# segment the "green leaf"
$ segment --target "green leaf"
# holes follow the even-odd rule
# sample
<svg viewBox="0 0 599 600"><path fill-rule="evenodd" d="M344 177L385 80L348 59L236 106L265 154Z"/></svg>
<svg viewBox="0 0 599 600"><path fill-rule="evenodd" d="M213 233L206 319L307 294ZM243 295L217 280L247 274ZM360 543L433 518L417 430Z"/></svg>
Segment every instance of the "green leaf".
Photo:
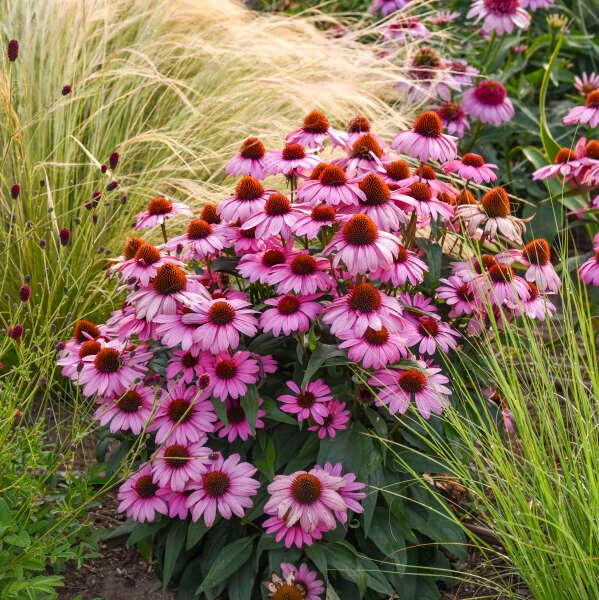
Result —
<svg viewBox="0 0 599 600"><path fill-rule="evenodd" d="M546 96L552 69L559 54L559 51L563 42L563 37L560 35L557 39L555 47L548 63L546 67L544 76L542 81L539 95L540 127L540 134L544 149L549 161L552 162L560 148L559 144L554 139L548 126L546 108Z"/></svg>
<svg viewBox="0 0 599 600"><path fill-rule="evenodd" d="M228 600L252 600L256 574L251 560L246 562L231 578L227 588L228 596Z"/></svg>
<svg viewBox="0 0 599 600"><path fill-rule="evenodd" d="M384 508L380 507L376 509L371 528L368 536L388 560L394 563L398 572L402 573L406 569L407 558L405 544L405 539L402 530L397 520L392 513Z"/></svg>
<svg viewBox="0 0 599 600"><path fill-rule="evenodd" d="M328 565L326 555L322 547L317 543L313 544L304 548L306 556L311 560L323 576L327 577L327 573Z"/></svg>
<svg viewBox="0 0 599 600"><path fill-rule="evenodd" d="M253 538L249 537L245 537L237 540L224 547L212 564L206 576L196 591L196 594L200 594L216 586L227 579L237 571L250 557L253 549Z"/></svg>
<svg viewBox="0 0 599 600"><path fill-rule="evenodd" d="M211 402L219 420L226 426L228 425L228 420L226 406L225 402L217 398L211 396Z"/></svg>
<svg viewBox="0 0 599 600"><path fill-rule="evenodd" d="M272 480L274 478L275 468L276 452L273 439L269 436L266 442L266 446L261 454L256 454L254 458L254 465L265 475L268 480Z"/></svg>
<svg viewBox="0 0 599 600"><path fill-rule="evenodd" d="M159 520L151 523L139 523L135 525L127 541L127 545L133 545L147 538L152 536L168 524L166 521Z"/></svg>
<svg viewBox="0 0 599 600"><path fill-rule="evenodd" d="M337 345L317 343L315 350L312 352L304 373L301 386L303 390L322 366L327 366L347 364L348 360L344 351L340 349Z"/></svg>
<svg viewBox="0 0 599 600"><path fill-rule="evenodd" d="M259 397L258 391L255 385L250 385L245 395L241 400L241 405L243 408L246 415L251 432L255 435L255 429L258 412L260 398Z"/></svg>
<svg viewBox="0 0 599 600"><path fill-rule="evenodd" d="M162 578L163 588L166 588L172 577L176 562L185 544L187 525L185 521L175 521L170 528L166 539Z"/></svg>
<svg viewBox="0 0 599 600"><path fill-rule="evenodd" d="M186 544L186 550L189 550L196 546L197 544L204 536L209 530L209 528L205 526L202 519L195 522L191 522L188 527L187 533Z"/></svg>
<svg viewBox="0 0 599 600"><path fill-rule="evenodd" d="M272 420L292 425L297 426L297 420L285 413L280 410L277 406L275 400L268 398L264 400L263 408L265 412L267 417Z"/></svg>

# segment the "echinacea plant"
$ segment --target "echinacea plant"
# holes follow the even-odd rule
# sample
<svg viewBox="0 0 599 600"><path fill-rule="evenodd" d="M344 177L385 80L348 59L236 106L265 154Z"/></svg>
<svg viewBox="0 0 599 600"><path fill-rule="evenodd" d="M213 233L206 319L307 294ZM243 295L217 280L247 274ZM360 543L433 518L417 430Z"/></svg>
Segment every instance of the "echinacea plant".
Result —
<svg viewBox="0 0 599 600"><path fill-rule="evenodd" d="M387 452L381 437L413 450L414 468L420 469L419 419L434 420L452 401L451 381L439 365L468 336L478 334L494 322L516 319L523 314L542 320L551 316L560 282L552 265L549 246L542 238L522 244L525 221L513 213L513 200L499 184L480 196L470 183L495 182L497 166L470 152L458 159L455 138L444 133L442 119L434 112L426 111L390 145L371 131L366 119L353 119L346 134L332 128L325 116L313 110L300 128L287 136L284 149L267 151L258 138L246 138L227 171L241 177L230 197L195 214L185 204L159 196L137 218L136 229L160 226L165 239L160 247L133 237L109 271L120 280L124 303L103 326L80 320L58 359L64 373L98 404L95 418L129 448L136 441L133 467L118 491L119 509L136 522L135 539L152 536L165 585L177 578L181 590L202 591L213 599L226 590L231 598L255 598L260 589L272 599L318 600L327 586L341 598L387 597L411 587L416 597L433 584L415 579L409 565L427 568L439 580L449 557L464 556L463 535ZM594 280L591 267L584 266L582 276ZM262 183L267 174L281 177Z"/></svg>

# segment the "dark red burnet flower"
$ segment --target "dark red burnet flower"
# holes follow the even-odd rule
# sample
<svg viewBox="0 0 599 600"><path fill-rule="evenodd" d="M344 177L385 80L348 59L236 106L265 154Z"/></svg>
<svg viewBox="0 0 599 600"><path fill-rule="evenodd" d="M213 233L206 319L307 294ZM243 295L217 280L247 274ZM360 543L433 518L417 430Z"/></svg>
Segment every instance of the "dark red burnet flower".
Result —
<svg viewBox="0 0 599 600"><path fill-rule="evenodd" d="M19 292L19 296L22 302L28 302L31 296L31 288L29 285L25 284L20 287Z"/></svg>
<svg viewBox="0 0 599 600"><path fill-rule="evenodd" d="M12 327L9 328L7 332L8 336L14 340L19 340L23 337L24 331L24 326L21 324L17 324Z"/></svg>
<svg viewBox="0 0 599 600"><path fill-rule="evenodd" d="M118 188L119 186L119 182L115 180L113 180L106 186L106 190L110 192Z"/></svg>
<svg viewBox="0 0 599 600"><path fill-rule="evenodd" d="M101 173L103 174L107 172L108 168L107 164L103 163L100 167Z"/></svg>
<svg viewBox="0 0 599 600"><path fill-rule="evenodd" d="M61 91L62 96L66 96L70 94L72 90L72 86L69 84L65 84L67 85L64 85Z"/></svg>
<svg viewBox="0 0 599 600"><path fill-rule="evenodd" d="M15 183L11 187L10 191L12 199L18 199L20 192L21 189L19 184Z"/></svg>
<svg viewBox="0 0 599 600"><path fill-rule="evenodd" d="M19 43L17 39L13 39L8 42L7 51L7 55L10 62L14 62L17 60L19 53Z"/></svg>
<svg viewBox="0 0 599 600"><path fill-rule="evenodd" d="M111 169L113 170L117 168L120 158L120 154L117 152L112 152L109 158L108 164L109 163Z"/></svg>
<svg viewBox="0 0 599 600"><path fill-rule="evenodd" d="M65 227L61 229L60 228L59 235L60 242L62 246L66 246L68 245L71 238L71 232L69 228Z"/></svg>

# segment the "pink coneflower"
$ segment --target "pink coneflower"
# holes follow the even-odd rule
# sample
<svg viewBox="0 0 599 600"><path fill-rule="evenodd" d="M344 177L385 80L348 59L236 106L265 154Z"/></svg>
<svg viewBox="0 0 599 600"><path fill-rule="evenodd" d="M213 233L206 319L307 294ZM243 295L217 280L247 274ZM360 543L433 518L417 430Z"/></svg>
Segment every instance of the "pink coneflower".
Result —
<svg viewBox="0 0 599 600"><path fill-rule="evenodd" d="M461 335L440 319L424 316L420 316L416 325L406 329L405 334L409 346L413 346L419 343L418 350L419 355L429 354L432 355L439 349L443 352L447 353L451 349L457 348L457 339Z"/></svg>
<svg viewBox="0 0 599 600"><path fill-rule="evenodd" d="M180 266L184 265L178 259L168 256L162 256L159 250L153 245L144 243L139 248L132 259L122 262L117 268L121 273L124 280L128 282L131 280L143 286L148 286L151 279L156 276L158 268L164 264L171 263Z"/></svg>
<svg viewBox="0 0 599 600"><path fill-rule="evenodd" d="M422 46L417 49L410 60L408 69L404 73L407 78L396 83L395 87L408 89L408 99L420 102L438 98L444 101L451 101L452 89L459 91L460 87L450 75L447 65L438 51L429 46Z"/></svg>
<svg viewBox="0 0 599 600"><path fill-rule="evenodd" d="M446 279L442 278L439 280L443 285L439 286L436 291L437 298L444 300L451 308L448 316L451 318L472 314L477 306L475 302L475 296L469 282L466 282L456 275L451 275Z"/></svg>
<svg viewBox="0 0 599 600"><path fill-rule="evenodd" d="M196 352L180 350L175 350L172 354L167 366L166 372L166 376L169 381L177 379L185 383L190 384L198 377L200 377L205 371L202 364L207 359Z"/></svg>
<svg viewBox="0 0 599 600"><path fill-rule="evenodd" d="M382 138L371 131L371 123L366 117L360 116L356 116L349 121L347 129L348 140L347 141L347 147L352 148L357 140L364 134L368 133L372 135L379 146L382 149L386 148L386 143Z"/></svg>
<svg viewBox="0 0 599 600"><path fill-rule="evenodd" d="M258 281L261 283L266 283L268 277L272 272L274 266L285 262L291 249L289 244L284 247L279 244L273 244L260 252L253 254L247 254L241 257L237 267L239 273L251 283Z"/></svg>
<svg viewBox="0 0 599 600"><path fill-rule="evenodd" d="M397 231L407 219L406 213L397 205L395 201L400 198L399 192L391 190L383 178L375 173L369 173L362 178L359 184L360 189L363 193L364 197L355 211L366 215L371 218L378 228L385 231ZM347 208L347 212L354 212L353 208Z"/></svg>
<svg viewBox="0 0 599 600"><path fill-rule="evenodd" d="M559 175L567 179L572 178L579 167L576 154L572 149L563 146L557 153L554 160L554 163L540 168L534 171L533 176L533 180L540 180L550 178L552 179Z"/></svg>
<svg viewBox="0 0 599 600"><path fill-rule="evenodd" d="M432 299L418 292L412 295L406 292L402 292L399 296L399 302L403 309L403 314L406 321L416 327L421 316L426 316L439 319L438 310L434 304Z"/></svg>
<svg viewBox="0 0 599 600"><path fill-rule="evenodd" d="M196 442L188 444L169 443L162 446L158 451L152 462L152 471L153 479L161 488L168 487L174 491L182 492L190 480L197 480L201 478L203 470L202 465L208 463L211 450L200 443Z"/></svg>
<svg viewBox="0 0 599 600"><path fill-rule="evenodd" d="M411 174L410 165L405 161L400 159L388 161L377 166L376 171L392 190L407 186L418 180L418 177Z"/></svg>
<svg viewBox="0 0 599 600"><path fill-rule="evenodd" d="M429 21L433 24L439 26L445 25L454 21L460 17L462 13L455 11L449 11L445 10L436 12L433 16L429 17Z"/></svg>
<svg viewBox="0 0 599 600"><path fill-rule="evenodd" d="M191 305L192 311L182 316L182 323L187 324L194 324L198 325L194 335L194 342L200 344L203 349L214 353L237 348L240 342L240 334L252 337L257 333L258 321L254 315L256 311L251 308L251 304L245 300L216 298L212 300Z"/></svg>
<svg viewBox="0 0 599 600"><path fill-rule="evenodd" d="M483 123L490 124L497 126L512 119L515 113L511 100L507 96L507 92L504 86L496 80L486 80L481 82L475 87L470 89L465 92L462 100L462 107L470 117L477 118Z"/></svg>
<svg viewBox="0 0 599 600"><path fill-rule="evenodd" d="M428 271L428 267L425 262L421 260L415 252L404 247L400 246L399 252L392 265L381 269L372 273L373 279L379 279L386 284L390 282L395 286L402 286L408 283L412 285L416 285L424 280L424 273Z"/></svg>
<svg viewBox="0 0 599 600"><path fill-rule="evenodd" d="M440 117L434 111L426 111L415 120L412 130L400 132L393 141L393 147L399 151L420 159L424 162L431 159L443 162L454 159L457 155L457 149L454 136L447 135L442 133L443 126Z"/></svg>
<svg viewBox="0 0 599 600"><path fill-rule="evenodd" d="M174 348L180 345L183 351L188 352L195 344L195 335L198 325L194 323L187 323L183 322L183 316L191 312L190 307L180 307L175 314L159 314L154 317L155 329L155 334L157 338L161 340L162 344L170 348Z"/></svg>
<svg viewBox="0 0 599 600"><path fill-rule="evenodd" d="M347 423L350 419L350 412L346 408L346 403L334 399L326 405L327 414L324 416L322 424L317 423L307 428L311 431L315 431L320 439L325 439L326 437L335 438L336 432L346 429Z"/></svg>
<svg viewBox="0 0 599 600"><path fill-rule="evenodd" d="M331 530L336 527L335 511L347 511L347 506L338 491L343 485L343 478L330 475L317 466L309 471L298 471L289 475L276 475L273 481L267 488L270 495L269 499L266 503L264 509L267 514L274 514L285 520L288 527L298 522L302 528L309 533L315 530L322 524L326 529Z"/></svg>
<svg viewBox="0 0 599 600"><path fill-rule="evenodd" d="M323 306L314 300L320 297L320 294L298 296L291 294L287 294L282 296L265 300L265 305L273 307L264 311L260 319L260 325L264 332L271 332L274 337L278 337L282 333L287 336L296 331L303 332L308 331L312 323L317 317L322 310Z"/></svg>
<svg viewBox="0 0 599 600"><path fill-rule="evenodd" d="M109 425L110 432L125 431L130 430L134 435L139 435L146 425L151 414L154 398L154 391L150 388L142 385L138 385L120 395L110 398L99 398L100 404L94 414L94 419L98 420L103 427Z"/></svg>
<svg viewBox="0 0 599 600"><path fill-rule="evenodd" d="M331 127L327 118L321 111L313 110L304 118L302 128L288 134L285 139L287 144L298 144L305 147L318 149L322 148L325 139L328 138L336 145L342 146L346 144L347 137L344 132L339 131Z"/></svg>
<svg viewBox="0 0 599 600"><path fill-rule="evenodd" d="M309 383L303 392L293 381L287 381L287 386L292 390L293 394L283 394L276 399L282 404L281 409L284 412L296 415L297 419L300 421L310 418L317 423L322 425L327 412L327 404L333 400L330 389L320 378Z"/></svg>
<svg viewBox="0 0 599 600"><path fill-rule="evenodd" d="M126 300L135 308L137 318L152 321L158 314L175 314L181 305L189 304L209 297L205 288L190 277L178 266L172 263L165 263L157 269L155 277L151 280L149 285L131 293Z"/></svg>
<svg viewBox="0 0 599 600"><path fill-rule="evenodd" d="M119 488L118 495L119 505L117 509L118 512L126 512L127 517L139 522L153 521L157 513L166 515L168 512L168 507L164 497L169 493L164 489L160 489L158 485L154 482L151 473L151 467L148 465L144 465L123 484Z"/></svg>
<svg viewBox="0 0 599 600"><path fill-rule="evenodd" d="M306 251L304 252L295 252L289 255L284 263L273 266L272 270L266 278L268 284L277 286L277 292L282 294L293 292L304 295L313 294L319 291L325 291L331 288L334 281L328 273L331 264L327 259L311 255Z"/></svg>
<svg viewBox="0 0 599 600"><path fill-rule="evenodd" d="M212 224L202 219L196 219L189 223L185 234L171 238L165 245L168 250L180 252L181 256L185 259L191 259L202 260L207 257L215 255L221 250L229 245L228 240L228 231L224 226Z"/></svg>
<svg viewBox="0 0 599 600"><path fill-rule="evenodd" d="M593 256L582 264L578 271L581 280L588 285L599 286L599 249L596 249L594 257Z"/></svg>
<svg viewBox="0 0 599 600"><path fill-rule="evenodd" d="M218 206L218 211L220 215L227 223L231 224L239 222L242 224L252 216L263 210L267 197L275 190L265 190L259 180L251 176L245 176L237 183L234 195L221 202Z"/></svg>
<svg viewBox="0 0 599 600"><path fill-rule="evenodd" d="M346 158L334 160L334 163L346 169L348 173L359 175L367 173L375 169L380 165L380 160L384 155L384 147L379 143L379 138L371 133L364 133L357 138L349 150Z"/></svg>
<svg viewBox="0 0 599 600"><path fill-rule="evenodd" d="M510 33L516 28L518 28L526 30L529 26L531 18L529 14L520 7L520 0L475 0L467 14L467 18L476 17L476 22L483 20L482 30L486 33L494 31L499 35Z"/></svg>
<svg viewBox="0 0 599 600"><path fill-rule="evenodd" d="M243 517L247 508L251 507L253 503L251 499L256 494L261 483L252 477L256 472L256 468L246 462L240 462L239 454L234 454L225 459L220 455L207 466L203 467L204 471L200 480L191 484L190 487L195 490L188 498L188 505L194 523L202 516L207 527L211 527L215 521L217 512L225 519L230 519L234 513L238 517Z"/></svg>
<svg viewBox="0 0 599 600"><path fill-rule="evenodd" d="M434 168L430 165L422 164L414 169L414 175L418 177L418 181L425 183L429 186L434 196L439 196L443 193L453 196L457 195L457 190L450 184L439 179L438 178Z"/></svg>
<svg viewBox="0 0 599 600"><path fill-rule="evenodd" d="M242 225L242 229L248 229L255 228L255 237L264 240L277 236L287 239L291 237L292 229L298 219L303 213L291 203L289 199L284 195L277 192L270 194L265 203L264 208L245 221Z"/></svg>
<svg viewBox="0 0 599 600"><path fill-rule="evenodd" d="M512 306L516 306L524 300L527 300L530 296L530 291L527 281L515 273L512 267L506 264L495 264L489 268L488 275L485 282L487 286L487 292L490 296L490 300L494 305L499 306L506 304Z"/></svg>
<svg viewBox="0 0 599 600"><path fill-rule="evenodd" d="M343 479L343 486L339 489L339 493L349 509L355 513L364 513L364 507L359 503L366 498L367 494L362 491L366 486L365 484L357 481L356 474L351 472L344 474L342 472L344 466L340 463L333 464L326 462L322 469L329 474ZM337 518L343 523L347 522L347 512L336 513Z"/></svg>
<svg viewBox="0 0 599 600"><path fill-rule="evenodd" d="M427 183L421 182L416 182L410 186L408 190L398 195L398 199L407 209L411 206L418 216L426 217L430 217L435 220L439 219L446 220L450 218L454 212L453 207L434 196L431 186Z"/></svg>
<svg viewBox="0 0 599 600"><path fill-rule="evenodd" d="M341 167L333 164L327 164L320 172L319 180L308 179L298 187L297 194L297 199L313 206L323 202L331 206L348 205L357 205L363 194L360 190L357 184L358 180L354 178L348 178Z"/></svg>
<svg viewBox="0 0 599 600"><path fill-rule="evenodd" d="M310 240L315 239L323 227L329 227L335 224L337 216L335 207L322 203L316 205L312 208L299 205L296 207L301 210L307 210L309 213L299 217L296 222L293 228L293 233L298 236L305 236Z"/></svg>
<svg viewBox="0 0 599 600"><path fill-rule="evenodd" d="M79 382L83 387L83 392L87 397L95 394L112 397L121 394L137 381L142 379L148 368L148 363L152 356L152 352L145 350L141 347L132 349L127 348L121 343L115 340L107 343L95 354L82 357L83 366L79 378Z"/></svg>
<svg viewBox="0 0 599 600"><path fill-rule="evenodd" d="M375 223L367 214L356 214L349 219L342 228L333 237L331 243L326 246L323 251L324 255L334 254L333 266L337 267L342 261L352 275L373 271L380 267L389 266L399 251L399 243L395 235L379 230Z"/></svg>
<svg viewBox="0 0 599 600"><path fill-rule="evenodd" d="M452 262L451 267L453 274L466 282L470 282L481 279L483 274L488 274L488 272L491 267L499 262L492 254L483 254L479 257L475 256L465 261Z"/></svg>
<svg viewBox="0 0 599 600"><path fill-rule="evenodd" d="M553 5L555 0L521 0L521 5L523 9L528 9L532 11L540 10L545 10L549 8Z"/></svg>
<svg viewBox="0 0 599 600"><path fill-rule="evenodd" d="M206 366L206 370L211 379L207 390L213 395L223 401L229 398L236 399L245 395L248 385L255 384L258 378L259 368L257 361L246 351L238 351L232 355L227 352L221 352L214 356Z"/></svg>
<svg viewBox="0 0 599 600"><path fill-rule="evenodd" d="M232 175L241 175L250 176L260 180L265 178L265 167L264 158L266 153L265 148L261 141L255 137L249 137L243 142L239 151L226 165L226 173Z"/></svg>
<svg viewBox="0 0 599 600"><path fill-rule="evenodd" d="M536 284L532 282L528 282L529 290L529 294L528 298L521 300L518 304L511 307L515 312L515 316L520 316L524 314L530 318L542 321L551 316L556 311L555 307L545 294L541 293Z"/></svg>
<svg viewBox="0 0 599 600"><path fill-rule="evenodd" d="M335 300L324 309L322 321L330 326L332 334L336 335L341 332L353 331L356 336L362 336L369 327L376 331L380 330L384 326L391 331L397 331L403 329L404 323L402 316L402 310L396 298L387 295L380 291L372 284L365 282L361 282L354 285L349 294Z"/></svg>
<svg viewBox="0 0 599 600"><path fill-rule="evenodd" d="M355 362L361 362L364 368L381 368L387 365L396 363L402 356L406 356L407 340L396 333L391 332L384 326L376 331L369 327L362 336L357 336L352 332L338 332L338 336L342 341L338 347L347 349L349 358Z"/></svg>
<svg viewBox="0 0 599 600"><path fill-rule="evenodd" d="M443 170L448 173L456 173L465 180L471 180L478 184L485 183L489 183L495 181L497 177L493 170L497 169L497 165L490 163L486 163L483 157L477 154L467 153L460 159L451 161L442 165Z"/></svg>
<svg viewBox="0 0 599 600"><path fill-rule="evenodd" d="M223 423L219 422L216 427L219 437L226 438L229 442L233 442L238 438L245 442L250 436L256 435L252 432L247 416L243 407L239 401L235 400L229 400L226 402L227 426ZM265 425L262 419L266 414L264 410L258 408L257 417L254 426L255 429L262 429ZM260 397L259 402L259 406L263 405L263 401Z"/></svg>
<svg viewBox="0 0 599 600"><path fill-rule="evenodd" d="M464 86L471 86L473 79L479 74L479 70L465 62L461 61L454 61L446 63L450 73L451 77L455 83L454 90L459 91Z"/></svg>
<svg viewBox="0 0 599 600"><path fill-rule="evenodd" d="M579 93L585 96L594 91L599 89L599 75L593 72L587 75L586 71L580 76L574 76L574 86Z"/></svg>
<svg viewBox="0 0 599 600"><path fill-rule="evenodd" d="M483 236L490 240L494 240L498 233L514 243L522 244L522 235L525 230L525 222L531 219L519 219L511 214L509 198L504 188L496 187L485 193L479 204L469 204L458 206L456 210L456 218L464 220L471 236L475 233L478 227L483 227Z"/></svg>
<svg viewBox="0 0 599 600"><path fill-rule="evenodd" d="M291 548L294 544L297 548L301 548L305 545L308 546L313 544L315 540L321 540L324 532L328 530L324 525L320 524L310 532L305 531L298 522L288 527L285 520L276 516L271 516L263 522L263 526L268 534L273 534L276 542L283 540L286 548Z"/></svg>
<svg viewBox="0 0 599 600"><path fill-rule="evenodd" d="M272 574L272 579L264 584L269 592L269 599L274 600L321 600L321 596L325 589L322 581L317 578L317 573L309 569L306 564L301 564L298 570L294 565L286 563L281 563L281 568L283 579L275 573Z"/></svg>
<svg viewBox="0 0 599 600"><path fill-rule="evenodd" d="M176 202L165 197L155 197L148 203L146 211L136 214L136 220L135 229L151 228L159 225L163 225L167 219L171 218L177 215L184 215L188 217L192 217L192 210L185 204Z"/></svg>
<svg viewBox="0 0 599 600"><path fill-rule="evenodd" d="M181 520L187 519L189 512L187 505L187 500L192 490L189 489L189 485L188 483L183 491L174 491L168 488L164 488L165 493L163 497L167 504L168 508L168 516L171 518L178 518Z"/></svg>
<svg viewBox="0 0 599 600"><path fill-rule="evenodd" d="M587 186L594 187L599 185L599 140L588 140L583 136L576 144L575 149L576 159L573 163L576 167L576 173L575 178L577 183Z"/></svg>
<svg viewBox="0 0 599 600"><path fill-rule="evenodd" d="M398 412L402 414L406 412L411 400L415 401L417 409L426 420L433 414L441 414L442 410L449 405L448 397L452 392L446 385L450 380L441 373L441 368L419 361L419 368L395 369L388 369L377 371L369 381L370 385L380 388L377 392L375 400L378 406L387 405L390 413L394 414Z"/></svg>
<svg viewBox="0 0 599 600"><path fill-rule="evenodd" d="M588 124L590 128L595 128L599 123L599 90L595 90L588 93L584 106L578 106L571 109L563 120L564 124L569 125L584 124Z"/></svg>
<svg viewBox="0 0 599 600"><path fill-rule="evenodd" d="M396 21L392 22L384 27L382 31L384 39L388 41L392 40L401 43L410 39L425 39L430 36L430 32L423 23L422 23L415 17L406 17Z"/></svg>
<svg viewBox="0 0 599 600"><path fill-rule="evenodd" d="M258 240L255 236L255 228L246 229L242 229L241 226L230 226L228 230L229 239L229 243L233 245L233 248L236 255L241 256L245 255L247 253L254 253L264 249L265 248L265 244L264 240Z"/></svg>
<svg viewBox="0 0 599 600"><path fill-rule="evenodd" d="M282 174L288 177L309 173L321 160L316 154L311 151L307 151L302 145L296 143L286 144L283 150L277 150L269 151L265 158L267 173L274 175Z"/></svg>
<svg viewBox="0 0 599 600"><path fill-rule="evenodd" d="M407 6L409 0L373 0L371 8L372 13L377 14L375 13L380 12L381 16L384 17Z"/></svg>
<svg viewBox="0 0 599 600"><path fill-rule="evenodd" d="M196 386L187 386L183 383L179 383L162 392L158 409L149 429L156 432L156 443L161 444L168 441L169 444L186 444L196 442L204 444L207 438L206 433L214 431L214 423L217 419L212 404L208 398L208 393Z"/></svg>
<svg viewBox="0 0 599 600"><path fill-rule="evenodd" d="M78 375L84 364L82 359L87 356L95 356L102 348L105 342L98 340L91 340L91 339L79 344L67 343L60 354L57 364L63 367L61 371L62 375L71 379L76 382L78 381Z"/></svg>
<svg viewBox="0 0 599 600"><path fill-rule="evenodd" d="M525 278L528 282L534 282L541 293L549 292L552 293L557 292L561 285L561 281L554 268L551 262L551 252L548 242L542 238L537 238L527 243L518 254L517 259L527 267Z"/></svg>
<svg viewBox="0 0 599 600"><path fill-rule="evenodd" d="M443 127L447 130L448 134L454 135L459 138L463 137L466 129L470 128L465 112L460 104L456 102L442 102L441 104L431 107L441 119Z"/></svg>

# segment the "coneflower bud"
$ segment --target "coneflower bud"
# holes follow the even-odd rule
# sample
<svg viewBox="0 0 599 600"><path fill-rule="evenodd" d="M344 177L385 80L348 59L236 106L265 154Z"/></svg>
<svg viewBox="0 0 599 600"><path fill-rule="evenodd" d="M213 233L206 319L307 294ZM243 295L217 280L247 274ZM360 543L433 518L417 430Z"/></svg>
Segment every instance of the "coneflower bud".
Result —
<svg viewBox="0 0 599 600"><path fill-rule="evenodd" d="M106 186L106 190L110 192L118 188L119 186L119 182L115 180L113 180Z"/></svg>
<svg viewBox="0 0 599 600"><path fill-rule="evenodd" d="M19 42L15 39L13 39L8 42L7 53L9 61L13 62L17 60L19 53Z"/></svg>
<svg viewBox="0 0 599 600"><path fill-rule="evenodd" d="M15 183L11 187L11 198L17 200L20 194L20 185Z"/></svg>
<svg viewBox="0 0 599 600"><path fill-rule="evenodd" d="M72 90L72 86L69 84L65 84L67 85L64 85L61 91L61 92L63 96L66 96L70 94Z"/></svg>
<svg viewBox="0 0 599 600"><path fill-rule="evenodd" d="M101 163L100 169L103 174L107 172L108 168L108 167L104 162L102 165Z"/></svg>
<svg viewBox="0 0 599 600"><path fill-rule="evenodd" d="M31 296L31 289L29 285L25 284L20 287L19 292L19 296L22 302L28 302Z"/></svg>
<svg viewBox="0 0 599 600"><path fill-rule="evenodd" d="M69 243L71 236L71 232L69 228L65 227L65 228L60 229L59 234L60 242L62 246L67 246Z"/></svg>
<svg viewBox="0 0 599 600"><path fill-rule="evenodd" d="M18 340L21 339L24 333L24 329L23 325L19 324L16 325L8 329L8 336L14 340Z"/></svg>
<svg viewBox="0 0 599 600"><path fill-rule="evenodd" d="M120 156L121 155L117 152L112 152L109 158L109 164L111 169L113 170L117 168L119 162Z"/></svg>

